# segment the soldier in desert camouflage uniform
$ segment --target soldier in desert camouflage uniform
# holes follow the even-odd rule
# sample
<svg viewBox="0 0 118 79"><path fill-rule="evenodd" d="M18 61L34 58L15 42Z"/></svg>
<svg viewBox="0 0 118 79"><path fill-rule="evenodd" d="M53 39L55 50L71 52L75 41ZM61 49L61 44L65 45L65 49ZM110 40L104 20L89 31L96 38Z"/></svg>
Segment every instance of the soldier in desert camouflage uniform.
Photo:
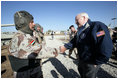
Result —
<svg viewBox="0 0 118 79"><path fill-rule="evenodd" d="M42 46L42 50L40 51L40 53L38 57L42 57L42 58L49 58L49 57L52 57L50 53L52 53L55 49L50 47L47 47L46 42L44 37L44 33L43 33L43 27L37 23L36 23L34 28L35 31L33 33L37 41L38 40L38 42ZM43 52L43 53L42 53ZM40 54L41 54L41 55ZM43 54L43 55L42 54ZM42 56L43 56L43 57Z"/></svg>
<svg viewBox="0 0 118 79"><path fill-rule="evenodd" d="M45 56L46 53L45 52L41 52L42 50L42 45L38 43L38 42L34 36L33 35L34 27L35 25L33 21L33 16L27 12L25 11L19 11L14 14L14 18L15 26L18 31L14 36L11 41L10 45L9 46L9 57L11 64L13 70L17 72L16 77L21 78L28 78L33 77L31 78L38 77L36 78L41 77L42 77L42 73L40 65L40 59L48 57L53 57L57 56L57 52L56 49L52 50L52 52L48 53L50 56Z"/></svg>
<svg viewBox="0 0 118 79"><path fill-rule="evenodd" d="M44 42L46 43L46 42L44 38L43 27L37 23L36 23L34 28L35 32L34 30L33 34L36 38L40 45L43 41Z"/></svg>

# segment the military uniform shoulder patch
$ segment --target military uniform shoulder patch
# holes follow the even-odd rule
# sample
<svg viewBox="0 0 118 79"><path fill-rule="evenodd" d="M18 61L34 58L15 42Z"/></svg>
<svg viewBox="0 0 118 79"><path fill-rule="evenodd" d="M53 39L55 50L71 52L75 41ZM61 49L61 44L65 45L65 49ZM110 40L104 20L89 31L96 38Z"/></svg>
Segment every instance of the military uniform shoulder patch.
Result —
<svg viewBox="0 0 118 79"><path fill-rule="evenodd" d="M35 41L36 40L31 40L27 46L27 47L31 45L34 45Z"/></svg>
<svg viewBox="0 0 118 79"><path fill-rule="evenodd" d="M105 34L104 30L97 32L96 35L98 37L105 35Z"/></svg>

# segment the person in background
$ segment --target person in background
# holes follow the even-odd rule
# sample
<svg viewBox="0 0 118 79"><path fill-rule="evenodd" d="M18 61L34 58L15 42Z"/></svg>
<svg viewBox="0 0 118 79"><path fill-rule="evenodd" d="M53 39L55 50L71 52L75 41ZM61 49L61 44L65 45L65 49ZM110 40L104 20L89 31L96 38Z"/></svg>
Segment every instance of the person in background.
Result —
<svg viewBox="0 0 118 79"><path fill-rule="evenodd" d="M75 30L74 25L72 25L69 27L70 33L69 35L70 39L71 40L72 40L76 34L77 31ZM74 52L75 54L78 59L76 51L76 48L71 49L69 51L69 56L68 54L69 58L74 50Z"/></svg>
<svg viewBox="0 0 118 79"><path fill-rule="evenodd" d="M71 41L72 40L76 34L77 31L76 30L74 26L75 25L71 25L69 28L70 32L69 36Z"/></svg>
<svg viewBox="0 0 118 79"><path fill-rule="evenodd" d="M54 39L54 31L51 32L52 40Z"/></svg>
<svg viewBox="0 0 118 79"><path fill-rule="evenodd" d="M37 39L39 43L46 42L44 38L43 27L37 23L36 22L34 29L35 31L33 33L36 38L36 41Z"/></svg>
<svg viewBox="0 0 118 79"><path fill-rule="evenodd" d="M67 39L67 31L64 31L65 38L65 42Z"/></svg>

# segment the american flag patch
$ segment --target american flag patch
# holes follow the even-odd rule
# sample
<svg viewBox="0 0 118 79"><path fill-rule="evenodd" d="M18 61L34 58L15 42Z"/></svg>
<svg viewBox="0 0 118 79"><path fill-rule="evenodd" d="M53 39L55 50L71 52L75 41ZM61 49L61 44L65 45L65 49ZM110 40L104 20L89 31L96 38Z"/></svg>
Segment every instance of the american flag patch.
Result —
<svg viewBox="0 0 118 79"><path fill-rule="evenodd" d="M96 33L96 36L99 37L105 35L105 32L104 31L100 31Z"/></svg>

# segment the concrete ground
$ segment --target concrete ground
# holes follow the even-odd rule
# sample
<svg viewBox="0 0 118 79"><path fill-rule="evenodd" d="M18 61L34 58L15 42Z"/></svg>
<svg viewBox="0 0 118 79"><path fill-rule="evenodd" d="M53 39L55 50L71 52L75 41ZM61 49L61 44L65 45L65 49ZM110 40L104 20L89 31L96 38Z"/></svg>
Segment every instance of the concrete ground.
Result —
<svg viewBox="0 0 118 79"><path fill-rule="evenodd" d="M68 58L68 56L66 54L68 54L68 51L66 51L65 54L60 54L55 58L53 58L43 59L42 62L43 66L42 64L43 77L46 78L76 78L80 77L78 72L77 67L75 60L76 60L76 56L73 52L72 56L71 54L72 58ZM64 39L62 38L66 39L65 38L64 36L60 36L56 35L58 36L54 36L54 38L52 41L51 36L47 36L45 37L47 46L49 47L56 48L60 48L58 47L64 45L65 42L63 42L67 40L62 41L59 39Z"/></svg>

